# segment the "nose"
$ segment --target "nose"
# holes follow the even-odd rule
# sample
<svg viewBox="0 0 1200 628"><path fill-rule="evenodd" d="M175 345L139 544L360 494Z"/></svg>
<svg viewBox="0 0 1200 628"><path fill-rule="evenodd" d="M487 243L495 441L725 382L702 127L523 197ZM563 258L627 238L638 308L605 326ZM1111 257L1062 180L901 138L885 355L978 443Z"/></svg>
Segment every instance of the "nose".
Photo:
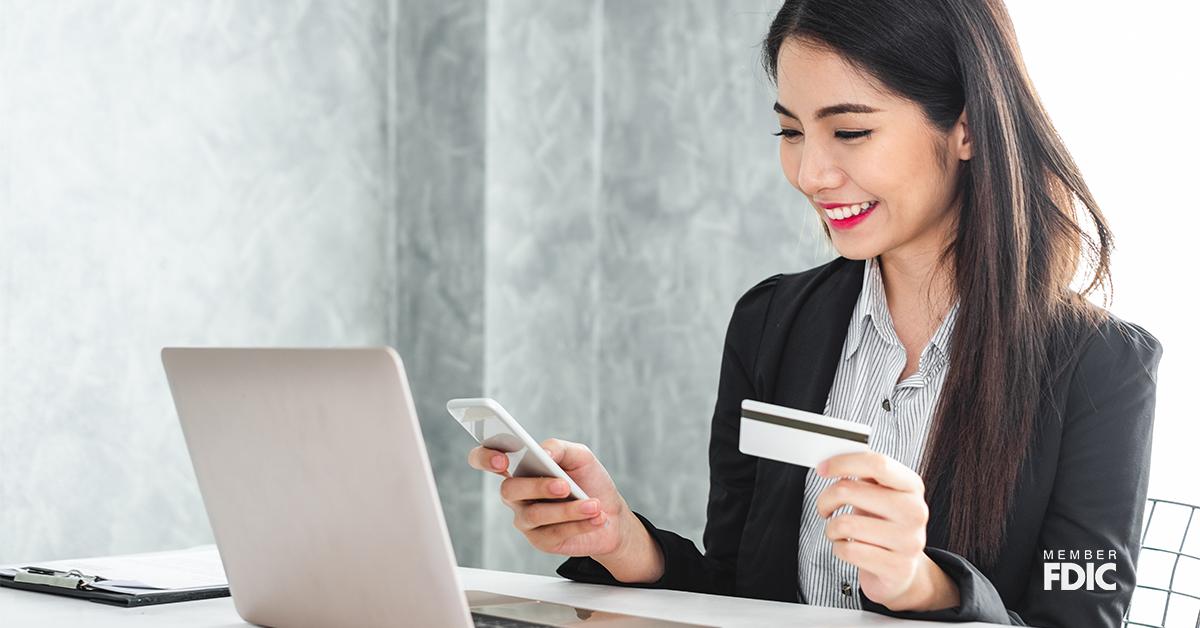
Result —
<svg viewBox="0 0 1200 628"><path fill-rule="evenodd" d="M822 190L835 189L843 184L845 177L844 173L829 150L819 142L809 140L803 147L796 181L800 190L810 197L817 196Z"/></svg>

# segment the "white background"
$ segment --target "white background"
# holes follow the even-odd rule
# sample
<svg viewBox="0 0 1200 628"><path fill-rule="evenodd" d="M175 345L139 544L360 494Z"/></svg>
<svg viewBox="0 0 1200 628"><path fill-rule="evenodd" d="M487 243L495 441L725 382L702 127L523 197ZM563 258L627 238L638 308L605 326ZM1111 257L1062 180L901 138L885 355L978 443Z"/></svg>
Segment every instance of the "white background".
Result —
<svg viewBox="0 0 1200 628"><path fill-rule="evenodd" d="M1195 185L1200 178L1195 155L1200 141L1197 99L1200 71L1194 31L1200 14L1195 3L1160 0L1126 3L1073 0L1008 0L1008 6L1033 83L1101 207L1115 236L1116 248L1112 261L1114 290L1111 310L1118 316L1147 328L1165 346L1159 373L1150 497L1200 504L1200 414L1196 409L1198 386L1194 357L1200 349L1200 333L1195 320L1195 265L1197 214Z"/></svg>

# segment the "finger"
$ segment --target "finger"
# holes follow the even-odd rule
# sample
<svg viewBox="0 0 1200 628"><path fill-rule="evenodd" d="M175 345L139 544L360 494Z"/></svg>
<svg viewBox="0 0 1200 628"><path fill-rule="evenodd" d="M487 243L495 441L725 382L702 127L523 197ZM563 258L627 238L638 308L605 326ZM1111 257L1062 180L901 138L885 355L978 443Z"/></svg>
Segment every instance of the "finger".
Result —
<svg viewBox="0 0 1200 628"><path fill-rule="evenodd" d="M925 493L923 482L916 472L890 457L877 452L858 452L834 456L823 461L818 466L817 473L823 477L854 477L865 480L870 479L883 486L907 492Z"/></svg>
<svg viewBox="0 0 1200 628"><path fill-rule="evenodd" d="M836 511L844 506L853 506L853 510L859 514L866 512L886 518L889 513L895 513L899 506L898 496L903 495L897 491L854 479L844 478L824 489L818 496L816 504L818 513L822 518L829 518Z"/></svg>
<svg viewBox="0 0 1200 628"><path fill-rule="evenodd" d="M867 510L861 507L850 506L843 514L853 514L883 520L891 520L887 516ZM837 511L836 508L829 516L836 516Z"/></svg>
<svg viewBox="0 0 1200 628"><path fill-rule="evenodd" d="M874 574L885 574L899 571L903 557L896 553L871 544L852 541L839 540L833 542L832 553L838 558L857 567L861 570Z"/></svg>
<svg viewBox="0 0 1200 628"><path fill-rule="evenodd" d="M559 553L566 542L578 536L588 534L597 530L608 524L607 514L602 514L589 520L562 523L540 527L525 533L527 538L534 547L542 551L553 553Z"/></svg>
<svg viewBox="0 0 1200 628"><path fill-rule="evenodd" d="M924 550L924 529L916 530L902 527L895 523L880 519L851 514L831 517L825 525L825 536L832 541L852 540L873 545L891 551L906 553L915 553Z"/></svg>
<svg viewBox="0 0 1200 628"><path fill-rule="evenodd" d="M854 479L841 479L828 487L817 497L817 510L820 517L828 518L837 510L845 505L853 506L855 513L912 525L924 524L923 518L927 516L927 509L922 497Z"/></svg>
<svg viewBox="0 0 1200 628"><path fill-rule="evenodd" d="M897 517L894 510L891 517L884 514L867 509L861 506L848 505L844 505L845 509L844 513L838 513L837 508L828 515L831 517L837 514L854 514L879 519L889 520ZM863 483L868 486L878 486L864 481ZM896 493L900 493L892 489L882 489ZM903 519L903 516L898 517Z"/></svg>
<svg viewBox="0 0 1200 628"><path fill-rule="evenodd" d="M557 478L534 477L526 478L509 478L501 483L501 497L507 502L513 503L531 500L552 499L557 499L565 497L571 492L566 482Z"/></svg>
<svg viewBox="0 0 1200 628"><path fill-rule="evenodd" d="M516 514L514 524L519 530L526 531L545 526L566 522L590 519L599 515L600 511L598 500L591 499L562 503L535 503L526 505L520 508Z"/></svg>
<svg viewBox="0 0 1200 628"><path fill-rule="evenodd" d="M581 468L595 461L595 457L592 451L585 445L578 443L553 438L544 440L541 444L553 460L565 471L569 473L574 470Z"/></svg>
<svg viewBox="0 0 1200 628"><path fill-rule="evenodd" d="M500 451L477 446L470 451L468 457L468 461L471 466L479 470L491 472L499 474L506 474L509 461L507 455Z"/></svg>

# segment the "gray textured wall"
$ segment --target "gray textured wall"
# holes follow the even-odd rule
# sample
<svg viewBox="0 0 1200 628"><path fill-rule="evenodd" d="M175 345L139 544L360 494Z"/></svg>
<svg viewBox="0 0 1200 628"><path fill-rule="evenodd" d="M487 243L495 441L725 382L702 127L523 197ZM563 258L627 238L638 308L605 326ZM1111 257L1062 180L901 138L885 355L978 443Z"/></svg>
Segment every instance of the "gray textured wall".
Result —
<svg viewBox="0 0 1200 628"><path fill-rule="evenodd" d="M773 89L758 66L758 45L779 3L763 1L566 1L508 0L488 4L487 251L486 388L538 438L554 436L588 443L609 470L631 506L663 526L700 541L707 495L707 443L725 327L737 297L770 273L808 268L833 257L810 209L787 184L779 168ZM485 567L550 574L561 558L537 554L511 526L511 513L496 497L497 479L485 479Z"/></svg>
<svg viewBox="0 0 1200 628"><path fill-rule="evenodd" d="M479 514L482 486L478 472L466 465L466 453L475 442L448 415L444 405L449 398L481 396L484 373L484 212L486 51L484 31L486 4L477 0L400 0L396 12L393 58L395 63L389 136L394 143L397 235L396 263L398 292L393 302L395 344L405 362L458 563L477 567L482 561L483 517Z"/></svg>
<svg viewBox="0 0 1200 628"><path fill-rule="evenodd" d="M707 494L706 445L725 325L737 296L767 274L809 267L832 257L815 219L779 171L772 90L757 64L757 45L779 3L772 1L435 0L55 3L0 1L0 319L0 561L162 549L211 540L156 354L166 344L335 345L393 343L405 358L459 561L466 565L549 573L560 560L528 548L496 495L496 480L465 467L469 437L443 415L449 396L496 396L536 435L586 441L601 457L631 504L657 523L699 540Z"/></svg>
<svg viewBox="0 0 1200 628"><path fill-rule="evenodd" d="M211 537L158 358L160 347L170 344L340 345L385 343L393 275L387 264L394 245L385 193L388 178L385 134L386 2L18 2L0 2L0 348L0 562L171 548L210 541Z"/></svg>

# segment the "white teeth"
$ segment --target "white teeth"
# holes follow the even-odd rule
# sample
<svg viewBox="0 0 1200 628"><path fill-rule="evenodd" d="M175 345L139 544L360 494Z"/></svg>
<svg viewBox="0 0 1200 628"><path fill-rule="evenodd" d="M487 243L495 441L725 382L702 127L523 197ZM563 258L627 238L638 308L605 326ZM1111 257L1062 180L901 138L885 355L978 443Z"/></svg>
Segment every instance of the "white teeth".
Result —
<svg viewBox="0 0 1200 628"><path fill-rule="evenodd" d="M830 219L842 220L859 214L871 207L876 202L872 201L853 205L845 206L833 209L824 210Z"/></svg>

